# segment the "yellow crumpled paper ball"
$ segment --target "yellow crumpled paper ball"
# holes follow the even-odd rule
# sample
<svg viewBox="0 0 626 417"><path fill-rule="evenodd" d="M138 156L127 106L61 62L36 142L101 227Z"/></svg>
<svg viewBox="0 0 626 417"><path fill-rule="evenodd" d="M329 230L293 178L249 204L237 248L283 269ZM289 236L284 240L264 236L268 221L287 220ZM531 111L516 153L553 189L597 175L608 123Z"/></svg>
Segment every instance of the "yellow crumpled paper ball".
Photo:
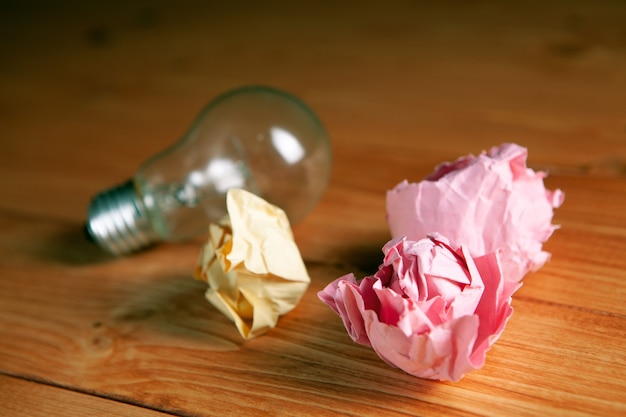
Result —
<svg viewBox="0 0 626 417"><path fill-rule="evenodd" d="M208 241L201 252L194 275L198 279L206 281L209 286L205 295L208 301L235 323L243 338L248 339L261 335L276 325L279 317L295 307L308 287L310 279L298 248L295 242L288 219L284 211L250 192L240 189L230 189L227 194L227 216L218 224L209 225Z"/></svg>

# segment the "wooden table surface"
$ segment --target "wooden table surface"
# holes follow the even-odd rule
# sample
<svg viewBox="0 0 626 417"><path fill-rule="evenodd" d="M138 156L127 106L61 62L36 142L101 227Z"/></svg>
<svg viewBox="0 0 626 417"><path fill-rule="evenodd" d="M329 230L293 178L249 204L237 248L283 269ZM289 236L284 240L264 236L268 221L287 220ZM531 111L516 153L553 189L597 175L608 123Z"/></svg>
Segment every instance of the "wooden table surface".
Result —
<svg viewBox="0 0 626 417"><path fill-rule="evenodd" d="M0 3L0 416L144 416L349 415L354 416L449 415L626 415L626 3L618 1L508 2L444 1L435 6L409 1L373 2L202 2L131 1ZM293 230L313 281L300 304L265 336L243 342L234 325L204 300L205 284L191 278L203 238L177 245L163 245L131 257L113 259L84 240L81 230L91 196L132 176L143 160L179 139L202 106L220 92L246 84L265 84L288 90L305 100L320 115L333 141L334 167L331 183L320 205ZM500 341L488 352L486 365L455 384L421 380L383 363L371 349L352 343L337 316L317 299L316 292L343 273L372 274L382 259L381 248L390 236L385 219L385 192L401 180L419 181L438 163L504 142L516 142L530 149L529 166L550 171L545 185L565 191L566 199L553 220L562 226L544 247L554 255L544 268L527 276L513 299L514 313Z"/></svg>

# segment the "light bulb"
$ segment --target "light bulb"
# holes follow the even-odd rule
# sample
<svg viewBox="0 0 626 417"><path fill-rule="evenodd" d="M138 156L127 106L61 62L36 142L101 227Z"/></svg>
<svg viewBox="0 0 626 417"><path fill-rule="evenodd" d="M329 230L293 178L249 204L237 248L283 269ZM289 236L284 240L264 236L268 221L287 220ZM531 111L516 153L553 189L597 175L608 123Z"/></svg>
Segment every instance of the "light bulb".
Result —
<svg viewBox="0 0 626 417"><path fill-rule="evenodd" d="M205 107L184 137L174 145L146 161L130 181L97 195L89 207L86 231L99 246L116 255L123 255L146 247L158 241L182 241L205 232L210 222L219 221L226 213L225 195L228 189L235 187L247 189L285 210L292 223L302 219L318 202L326 188L331 170L331 148L325 129L315 114L301 101L289 94L272 88L255 86L237 89L219 96Z"/></svg>

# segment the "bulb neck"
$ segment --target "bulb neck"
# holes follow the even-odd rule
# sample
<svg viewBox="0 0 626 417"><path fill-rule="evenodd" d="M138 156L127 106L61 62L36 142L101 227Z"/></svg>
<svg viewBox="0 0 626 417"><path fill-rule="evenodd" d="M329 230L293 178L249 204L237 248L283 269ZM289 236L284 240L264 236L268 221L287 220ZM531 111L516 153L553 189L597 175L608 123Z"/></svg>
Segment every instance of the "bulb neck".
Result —
<svg viewBox="0 0 626 417"><path fill-rule="evenodd" d="M150 223L144 203L136 191L133 181L129 181L121 185L103 192L94 197L88 210L88 218L86 224L86 230L90 238L104 250L118 256L125 255L139 250L151 245L159 239Z"/></svg>

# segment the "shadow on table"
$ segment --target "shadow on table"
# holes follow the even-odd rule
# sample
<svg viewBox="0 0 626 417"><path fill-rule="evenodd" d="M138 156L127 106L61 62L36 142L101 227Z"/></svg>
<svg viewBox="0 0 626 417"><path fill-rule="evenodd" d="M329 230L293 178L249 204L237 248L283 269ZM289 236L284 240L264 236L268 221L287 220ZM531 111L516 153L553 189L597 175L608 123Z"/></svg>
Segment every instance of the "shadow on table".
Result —
<svg viewBox="0 0 626 417"><path fill-rule="evenodd" d="M73 266L79 266L107 262L116 259L113 255L107 253L90 240L82 226L78 226L72 225L41 236L34 244L32 252L38 258L47 261Z"/></svg>
<svg viewBox="0 0 626 417"><path fill-rule="evenodd" d="M195 280L191 276L179 275L151 277L140 281L130 282L125 285L122 291L114 291L115 297L109 301L103 319L92 323L93 337L105 332L114 338L131 339L140 344L162 348L167 347L186 348L201 351L231 351L238 350L242 342L234 325L225 316L210 305L204 297L205 283Z"/></svg>
<svg viewBox="0 0 626 417"><path fill-rule="evenodd" d="M346 273L351 272L359 279L367 275L372 275L377 271L379 266L383 263L383 254L382 249L389 239L386 234L373 239L369 239L356 245L350 245L337 249L335 255L339 261L334 265L346 270Z"/></svg>

